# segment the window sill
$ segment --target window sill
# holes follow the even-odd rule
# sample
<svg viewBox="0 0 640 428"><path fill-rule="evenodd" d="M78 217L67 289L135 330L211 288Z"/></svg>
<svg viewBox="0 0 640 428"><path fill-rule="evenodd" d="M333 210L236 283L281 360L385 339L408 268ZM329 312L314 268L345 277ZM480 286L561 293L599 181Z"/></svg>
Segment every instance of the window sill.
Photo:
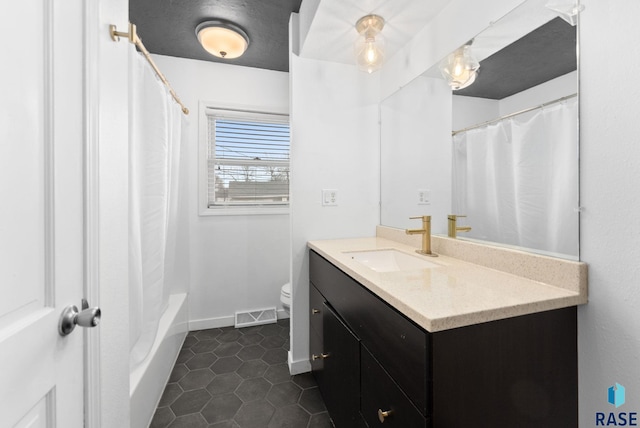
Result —
<svg viewBox="0 0 640 428"><path fill-rule="evenodd" d="M241 207L235 206L231 207L219 206L220 207L206 208L200 211L199 216L233 216L256 215L287 215L291 212L289 206L267 207Z"/></svg>

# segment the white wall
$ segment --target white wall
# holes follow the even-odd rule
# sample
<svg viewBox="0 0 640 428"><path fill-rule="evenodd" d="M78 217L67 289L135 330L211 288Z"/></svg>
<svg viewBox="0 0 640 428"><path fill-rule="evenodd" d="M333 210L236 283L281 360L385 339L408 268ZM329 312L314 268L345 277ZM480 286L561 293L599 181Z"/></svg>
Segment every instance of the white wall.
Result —
<svg viewBox="0 0 640 428"><path fill-rule="evenodd" d="M289 264L290 244L289 215L198 216L198 107L200 101L209 102L211 106L243 106L269 110L273 108L288 111L289 102L288 73L171 57L154 55L154 59L190 111L190 121L188 157L188 175L189 203L188 217L190 240L190 272L189 307L190 329L200 329L233 324L233 312L275 306L280 308L280 287L289 280Z"/></svg>
<svg viewBox="0 0 640 428"><path fill-rule="evenodd" d="M640 42L637 19L640 14L640 2L633 0L606 2L595 0L582 0L586 10L581 14L580 33L581 204L585 209L581 216L581 259L589 264L589 304L579 309L579 339L580 427L595 427L595 411L616 411L607 402L607 388L617 382L626 387L626 403L619 411L640 412L640 268L640 224L637 220L640 204L638 185L640 181L640 86L628 80L629 71L640 68L640 55L636 49L629 49Z"/></svg>
<svg viewBox="0 0 640 428"><path fill-rule="evenodd" d="M464 96L458 96L454 95L452 102L452 130L458 130L500 117L499 101L490 99Z"/></svg>
<svg viewBox="0 0 640 428"><path fill-rule="evenodd" d="M311 240L375 235L375 227L379 221L379 154L378 117L378 80L375 74L368 75L351 66L302 58L292 54L290 59L292 124L291 178L292 278L293 295L291 348L289 356L290 367L293 373L309 370L308 337L308 294L309 286L307 241ZM321 189L338 189L338 206L321 206Z"/></svg>
<svg viewBox="0 0 640 428"><path fill-rule="evenodd" d="M431 229L433 234L445 234L447 230L447 215L451 213L451 167L452 161L451 138L451 90L443 79L420 76L381 103L380 145L381 155L381 195L380 224L393 227L419 229L421 225L420 221L409 217L424 215L431 215ZM418 189L428 190L429 204L418 204Z"/></svg>
<svg viewBox="0 0 640 428"><path fill-rule="evenodd" d="M304 0L300 6L300 10L299 14L292 14L296 17L296 21L299 17L299 30L296 35L299 39L295 41L296 48L294 53L299 54L299 50L298 48L304 45L306 38L311 28L315 16L321 0Z"/></svg>

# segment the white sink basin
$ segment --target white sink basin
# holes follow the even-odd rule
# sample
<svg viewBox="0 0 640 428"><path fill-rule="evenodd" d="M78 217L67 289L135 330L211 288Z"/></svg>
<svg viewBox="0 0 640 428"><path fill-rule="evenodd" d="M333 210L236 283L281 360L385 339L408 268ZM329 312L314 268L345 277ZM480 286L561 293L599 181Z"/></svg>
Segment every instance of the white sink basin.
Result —
<svg viewBox="0 0 640 428"><path fill-rule="evenodd" d="M354 260L371 269L377 272L388 272L410 270L416 270L436 267L440 266L432 262L419 255L414 256L394 249L385 249L383 250L357 251L343 253L349 256Z"/></svg>

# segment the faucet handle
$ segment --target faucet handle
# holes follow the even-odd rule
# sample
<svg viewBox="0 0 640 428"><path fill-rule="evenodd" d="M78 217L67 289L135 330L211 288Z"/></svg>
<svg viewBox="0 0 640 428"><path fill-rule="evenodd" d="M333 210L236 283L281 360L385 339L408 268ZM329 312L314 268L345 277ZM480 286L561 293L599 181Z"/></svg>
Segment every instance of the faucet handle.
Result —
<svg viewBox="0 0 640 428"><path fill-rule="evenodd" d="M413 216L408 218L411 219L419 219L426 220L424 219L430 220L431 218L431 216L429 215L424 215L422 216Z"/></svg>
<svg viewBox="0 0 640 428"><path fill-rule="evenodd" d="M448 217L449 219L454 220L458 218L466 218L467 216L468 215L463 215L449 214Z"/></svg>

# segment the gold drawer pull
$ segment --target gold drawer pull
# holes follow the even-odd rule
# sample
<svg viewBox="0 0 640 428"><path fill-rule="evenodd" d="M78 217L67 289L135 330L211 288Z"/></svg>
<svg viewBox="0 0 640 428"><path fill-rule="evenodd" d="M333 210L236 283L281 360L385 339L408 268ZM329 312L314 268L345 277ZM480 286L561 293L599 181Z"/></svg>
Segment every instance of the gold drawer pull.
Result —
<svg viewBox="0 0 640 428"><path fill-rule="evenodd" d="M320 310L316 309L312 309L312 314L316 314L320 313Z"/></svg>
<svg viewBox="0 0 640 428"><path fill-rule="evenodd" d="M327 353L322 353L319 355L312 354L312 360L325 359L329 357L331 355Z"/></svg>
<svg viewBox="0 0 640 428"><path fill-rule="evenodd" d="M386 418L392 415L393 413L393 411L392 410L384 411L380 409L378 409L378 418L381 423L384 423Z"/></svg>

